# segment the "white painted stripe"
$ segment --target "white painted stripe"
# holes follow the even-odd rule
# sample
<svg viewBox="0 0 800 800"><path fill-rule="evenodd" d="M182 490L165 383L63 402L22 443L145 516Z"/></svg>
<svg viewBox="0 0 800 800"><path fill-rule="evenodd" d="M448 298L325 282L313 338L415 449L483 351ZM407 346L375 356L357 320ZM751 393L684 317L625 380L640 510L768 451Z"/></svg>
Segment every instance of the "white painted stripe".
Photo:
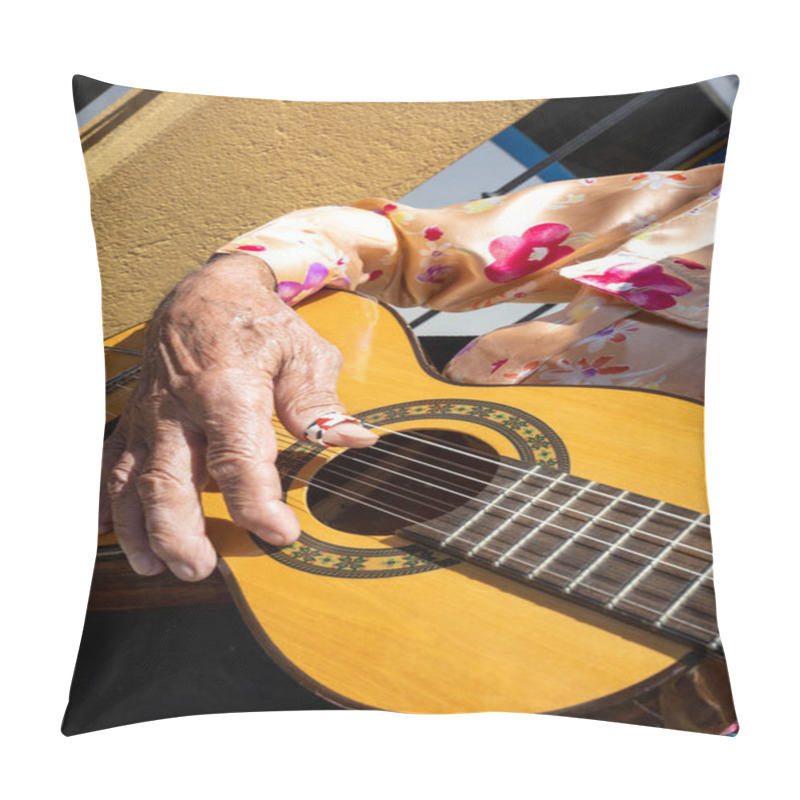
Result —
<svg viewBox="0 0 800 800"><path fill-rule="evenodd" d="M416 335L464 335L477 336L515 323L521 318L535 310L539 304L505 303L474 311L454 312L441 312L415 329Z"/></svg>

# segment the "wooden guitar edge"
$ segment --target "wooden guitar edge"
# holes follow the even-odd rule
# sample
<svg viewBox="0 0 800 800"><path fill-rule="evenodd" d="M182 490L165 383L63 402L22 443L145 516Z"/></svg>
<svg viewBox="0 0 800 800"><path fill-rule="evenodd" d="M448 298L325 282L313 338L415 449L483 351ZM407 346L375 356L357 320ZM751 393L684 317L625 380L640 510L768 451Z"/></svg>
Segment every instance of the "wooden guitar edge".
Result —
<svg viewBox="0 0 800 800"><path fill-rule="evenodd" d="M355 291L335 287L322 289L298 305L298 309L307 303L322 300L326 293L345 293L376 304L391 315L404 332L418 364L428 376L448 385L464 388L464 384L446 377L435 369L422 348L413 330L403 317L393 307L381 300ZM660 390L641 387L569 385L570 389L633 392L669 397L704 407L703 401ZM519 387L531 388L531 384L511 384L469 383L471 387L514 389ZM536 384L536 389L564 389L565 385L555 384Z"/></svg>
<svg viewBox="0 0 800 800"><path fill-rule="evenodd" d="M719 734L736 720L729 684L726 664L723 658L714 657L699 651L690 651L681 660L644 680L622 690L581 704L542 713L549 715L642 725L652 727L673 728L664 717L662 700L666 700L675 719L700 718L691 728L680 725L679 729ZM312 678L285 655L260 625L250 608L233 573L221 557L217 566L229 592L251 634L266 653L283 671L308 691L345 710L388 710L361 703L331 689ZM710 699L706 688L709 683L716 685L713 697L722 699L716 704Z"/></svg>
<svg viewBox="0 0 800 800"><path fill-rule="evenodd" d="M240 588L237 579L223 558L219 558L217 567L236 606L249 631L268 656L287 674L310 692L344 709L365 710L381 710L346 697L317 682L290 660L271 639L255 617Z"/></svg>

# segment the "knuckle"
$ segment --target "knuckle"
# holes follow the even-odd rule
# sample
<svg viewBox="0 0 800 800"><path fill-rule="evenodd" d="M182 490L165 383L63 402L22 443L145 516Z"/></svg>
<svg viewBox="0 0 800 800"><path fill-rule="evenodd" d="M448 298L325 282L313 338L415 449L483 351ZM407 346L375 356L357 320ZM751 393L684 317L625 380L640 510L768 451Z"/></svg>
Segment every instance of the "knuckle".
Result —
<svg viewBox="0 0 800 800"><path fill-rule="evenodd" d="M325 360L328 365L338 369L342 366L343 358L341 351L335 346L327 342L323 352Z"/></svg>
<svg viewBox="0 0 800 800"><path fill-rule="evenodd" d="M272 384L269 370L265 366L265 371L224 369L210 369L192 378L191 385L187 385L187 391L181 396L185 406L195 409L195 417L202 422L203 426L213 431L224 432L232 428L232 419L241 420L252 419L256 412L268 399Z"/></svg>
<svg viewBox="0 0 800 800"><path fill-rule="evenodd" d="M297 417L306 417L320 411L326 412L343 408L334 390L320 387L312 387L307 390L298 393L290 402L291 412Z"/></svg>
<svg viewBox="0 0 800 800"><path fill-rule="evenodd" d="M113 500L119 498L129 490L131 481L131 472L130 468L118 464L110 470L106 482L106 487L109 497Z"/></svg>
<svg viewBox="0 0 800 800"><path fill-rule="evenodd" d="M136 489L141 500L151 504L160 502L173 496L183 488L184 481L180 477L163 467L152 467L140 475L136 482Z"/></svg>
<svg viewBox="0 0 800 800"><path fill-rule="evenodd" d="M173 561L176 558L181 556L184 548L180 536L167 529L154 529L148 531L148 540L150 548L155 555L167 562Z"/></svg>
<svg viewBox="0 0 800 800"><path fill-rule="evenodd" d="M219 482L228 482L237 478L246 469L256 463L256 448L250 443L243 441L238 441L209 447L206 456L207 467L212 476Z"/></svg>

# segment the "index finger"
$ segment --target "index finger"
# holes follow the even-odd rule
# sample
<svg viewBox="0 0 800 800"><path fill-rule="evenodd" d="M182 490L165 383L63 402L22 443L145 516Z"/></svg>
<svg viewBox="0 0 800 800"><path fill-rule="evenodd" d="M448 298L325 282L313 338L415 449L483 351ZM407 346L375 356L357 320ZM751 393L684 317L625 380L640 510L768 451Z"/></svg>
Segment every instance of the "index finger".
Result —
<svg viewBox="0 0 800 800"><path fill-rule="evenodd" d="M284 546L296 540L300 533L299 521L287 505L281 501L282 491L280 477L276 468L277 442L272 426L273 398L271 389L261 376L227 371L217 375L198 393L202 402L201 425L207 441L206 462L208 470L221 490L232 518L236 523L273 545Z"/></svg>

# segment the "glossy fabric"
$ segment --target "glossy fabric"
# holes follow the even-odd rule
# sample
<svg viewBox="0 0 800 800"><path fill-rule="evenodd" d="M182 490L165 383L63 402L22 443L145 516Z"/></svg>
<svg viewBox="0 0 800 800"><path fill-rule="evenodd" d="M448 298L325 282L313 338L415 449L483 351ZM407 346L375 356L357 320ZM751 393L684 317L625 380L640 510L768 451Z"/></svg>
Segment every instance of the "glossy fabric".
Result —
<svg viewBox="0 0 800 800"><path fill-rule="evenodd" d="M293 305L326 285L351 288L398 306L423 306L448 311L465 311L502 303L567 303L566 307L528 322L504 327L476 339L450 362L444 374L463 383L601 385L655 389L695 399L702 399L711 257L723 166L712 165L682 172L641 173L543 184L503 196L435 209L417 209L382 198L368 198L350 206L328 206L291 212L222 246L218 252L245 252L263 259L275 273L281 298Z"/></svg>

